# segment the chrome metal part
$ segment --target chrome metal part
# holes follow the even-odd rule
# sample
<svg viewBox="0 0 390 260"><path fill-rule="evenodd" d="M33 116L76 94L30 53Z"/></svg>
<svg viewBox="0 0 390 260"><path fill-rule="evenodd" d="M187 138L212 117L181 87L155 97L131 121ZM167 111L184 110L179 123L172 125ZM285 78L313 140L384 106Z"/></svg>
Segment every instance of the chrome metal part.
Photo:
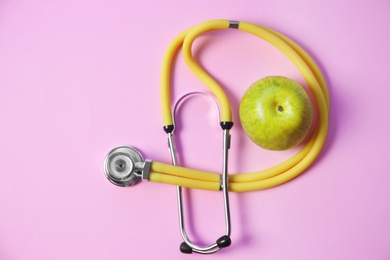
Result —
<svg viewBox="0 0 390 260"><path fill-rule="evenodd" d="M229 130L224 130L223 137L223 166L220 184L220 188L223 192L223 196L225 213L225 220L226 228L225 235L220 238L213 244L209 246L198 246L191 242L186 232L185 227L183 208L183 204L182 187L177 186L177 195L179 218L180 231L184 241L180 248L183 253L188 253L195 252L201 254L212 254L218 252L223 248L229 246L231 242L230 238L231 228L229 201L228 192L228 151L230 147L230 137ZM179 104L191 96L200 94L209 97L214 103L218 111L218 124L220 121L220 111L217 102L210 96L201 92L191 92L180 98L174 107L173 118L175 122L175 115L179 106ZM173 165L178 165L175 143L173 133L168 133L168 145ZM183 248L183 244L185 244Z"/></svg>
<svg viewBox="0 0 390 260"><path fill-rule="evenodd" d="M144 165L142 171L142 180L145 181L149 181L150 172L151 168L151 165L152 161L148 159L146 159L144 163Z"/></svg>
<svg viewBox="0 0 390 260"><path fill-rule="evenodd" d="M179 225L181 234L184 241L191 249L194 252L202 254L211 254L216 252L220 250L216 243L210 246L206 247L197 246L190 241L186 232L185 227L183 208L183 203L182 188L181 186L177 186L177 199L178 203L179 221ZM169 149L171 156L173 166L174 165L178 165L176 150L175 145L174 138L172 133L168 133L168 143Z"/></svg>
<svg viewBox="0 0 390 260"><path fill-rule="evenodd" d="M218 113L218 117L217 122L219 125L221 115L220 114L220 109L216 100L210 95L206 93L202 92L194 91L195 92L191 92L187 93L179 98L175 104L174 106L173 113L173 120L175 124L175 120L177 111L182 103L188 99L193 97L196 96L203 96L210 99L213 103Z"/></svg>
<svg viewBox="0 0 390 260"><path fill-rule="evenodd" d="M137 183L140 179L140 177L137 173L138 169L137 170L136 164L140 162L145 162L142 156L135 148L128 146L120 146L110 151L107 155L104 162L104 167L105 175L110 182L118 186L131 186Z"/></svg>
<svg viewBox="0 0 390 260"><path fill-rule="evenodd" d="M224 196L225 217L226 231L226 236L230 237L231 229L230 209L228 187L229 180L228 179L228 151L230 148L230 143L231 137L228 130L225 129L223 135L223 144L223 160L222 181L222 185L223 185L222 189Z"/></svg>
<svg viewBox="0 0 390 260"><path fill-rule="evenodd" d="M240 28L239 27L239 21L230 21L229 24L229 28L236 29Z"/></svg>

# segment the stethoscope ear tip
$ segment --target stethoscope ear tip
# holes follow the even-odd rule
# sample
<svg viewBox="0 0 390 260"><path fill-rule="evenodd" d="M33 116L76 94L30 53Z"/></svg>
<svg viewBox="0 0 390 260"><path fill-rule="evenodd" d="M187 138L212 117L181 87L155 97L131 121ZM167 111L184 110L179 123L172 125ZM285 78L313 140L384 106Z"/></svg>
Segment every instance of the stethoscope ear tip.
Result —
<svg viewBox="0 0 390 260"><path fill-rule="evenodd" d="M193 252L192 248L187 244L188 243L182 242L180 246L180 251L185 254L191 254Z"/></svg>
<svg viewBox="0 0 390 260"><path fill-rule="evenodd" d="M221 237L216 241L216 242L219 248L223 248L228 247L231 245L231 240L229 236L225 235Z"/></svg>
<svg viewBox="0 0 390 260"><path fill-rule="evenodd" d="M231 240L229 236L227 235L225 235L221 237L216 241L216 246L218 247L215 247L215 243L212 249L210 251L210 246L209 248L205 248L201 250L197 248L195 249L198 249L194 252L205 254L209 254L214 253L220 250L221 249L228 247L231 245ZM182 242L180 246L180 251L185 254L189 254L193 253L193 248L185 242Z"/></svg>

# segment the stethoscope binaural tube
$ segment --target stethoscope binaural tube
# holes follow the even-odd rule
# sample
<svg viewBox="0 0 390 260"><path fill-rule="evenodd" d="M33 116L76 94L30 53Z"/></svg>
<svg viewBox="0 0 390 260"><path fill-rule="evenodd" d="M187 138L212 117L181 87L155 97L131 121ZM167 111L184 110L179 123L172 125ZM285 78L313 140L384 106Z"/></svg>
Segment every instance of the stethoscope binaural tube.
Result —
<svg viewBox="0 0 390 260"><path fill-rule="evenodd" d="M231 232L231 225L230 210L228 186L228 151L230 147L230 138L229 129L225 128L223 124L221 124L223 131L223 162L222 173L220 176L220 190L222 190L223 196L225 220L225 234L217 239L212 245L206 246L200 246L193 243L189 238L186 231L184 218L182 188L181 186L177 186L177 196L179 219L179 225L181 234L184 241L180 246L180 251L183 253L190 253L195 252L201 254L210 254L215 253L231 245L231 240L230 236ZM196 95L200 95L205 96L212 100L218 112L218 122L220 122L220 112L218 104L211 96L205 93L196 91L188 93L180 98L176 103L173 110L173 121L175 124L175 119L176 113L182 102ZM172 164L176 166L178 165L175 142L173 136L173 131L168 133L168 145L172 160Z"/></svg>

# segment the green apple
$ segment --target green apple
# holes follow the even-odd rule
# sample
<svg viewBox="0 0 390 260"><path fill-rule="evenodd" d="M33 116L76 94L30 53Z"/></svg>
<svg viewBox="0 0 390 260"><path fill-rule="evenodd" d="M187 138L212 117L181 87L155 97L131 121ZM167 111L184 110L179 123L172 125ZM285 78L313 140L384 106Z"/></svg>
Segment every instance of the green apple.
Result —
<svg viewBox="0 0 390 260"><path fill-rule="evenodd" d="M263 148L271 150L286 150L295 147L306 137L310 130L313 120L313 105L308 95L302 86L290 79L280 76L269 76L254 83L245 93L240 103L240 119L244 130L252 141Z"/></svg>

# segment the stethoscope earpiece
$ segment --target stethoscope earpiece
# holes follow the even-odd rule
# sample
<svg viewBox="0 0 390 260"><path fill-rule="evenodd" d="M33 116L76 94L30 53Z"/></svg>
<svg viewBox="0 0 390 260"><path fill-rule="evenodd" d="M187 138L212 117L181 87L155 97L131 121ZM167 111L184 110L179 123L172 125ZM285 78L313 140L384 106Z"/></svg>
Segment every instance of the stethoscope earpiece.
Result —
<svg viewBox="0 0 390 260"><path fill-rule="evenodd" d="M123 187L127 186L131 186L135 184L140 180L141 176L136 174L136 163L141 163L145 161L142 156L135 148L128 146L121 146L116 148L115 148L108 153L104 161L104 166L105 174L109 181L115 185Z"/></svg>

